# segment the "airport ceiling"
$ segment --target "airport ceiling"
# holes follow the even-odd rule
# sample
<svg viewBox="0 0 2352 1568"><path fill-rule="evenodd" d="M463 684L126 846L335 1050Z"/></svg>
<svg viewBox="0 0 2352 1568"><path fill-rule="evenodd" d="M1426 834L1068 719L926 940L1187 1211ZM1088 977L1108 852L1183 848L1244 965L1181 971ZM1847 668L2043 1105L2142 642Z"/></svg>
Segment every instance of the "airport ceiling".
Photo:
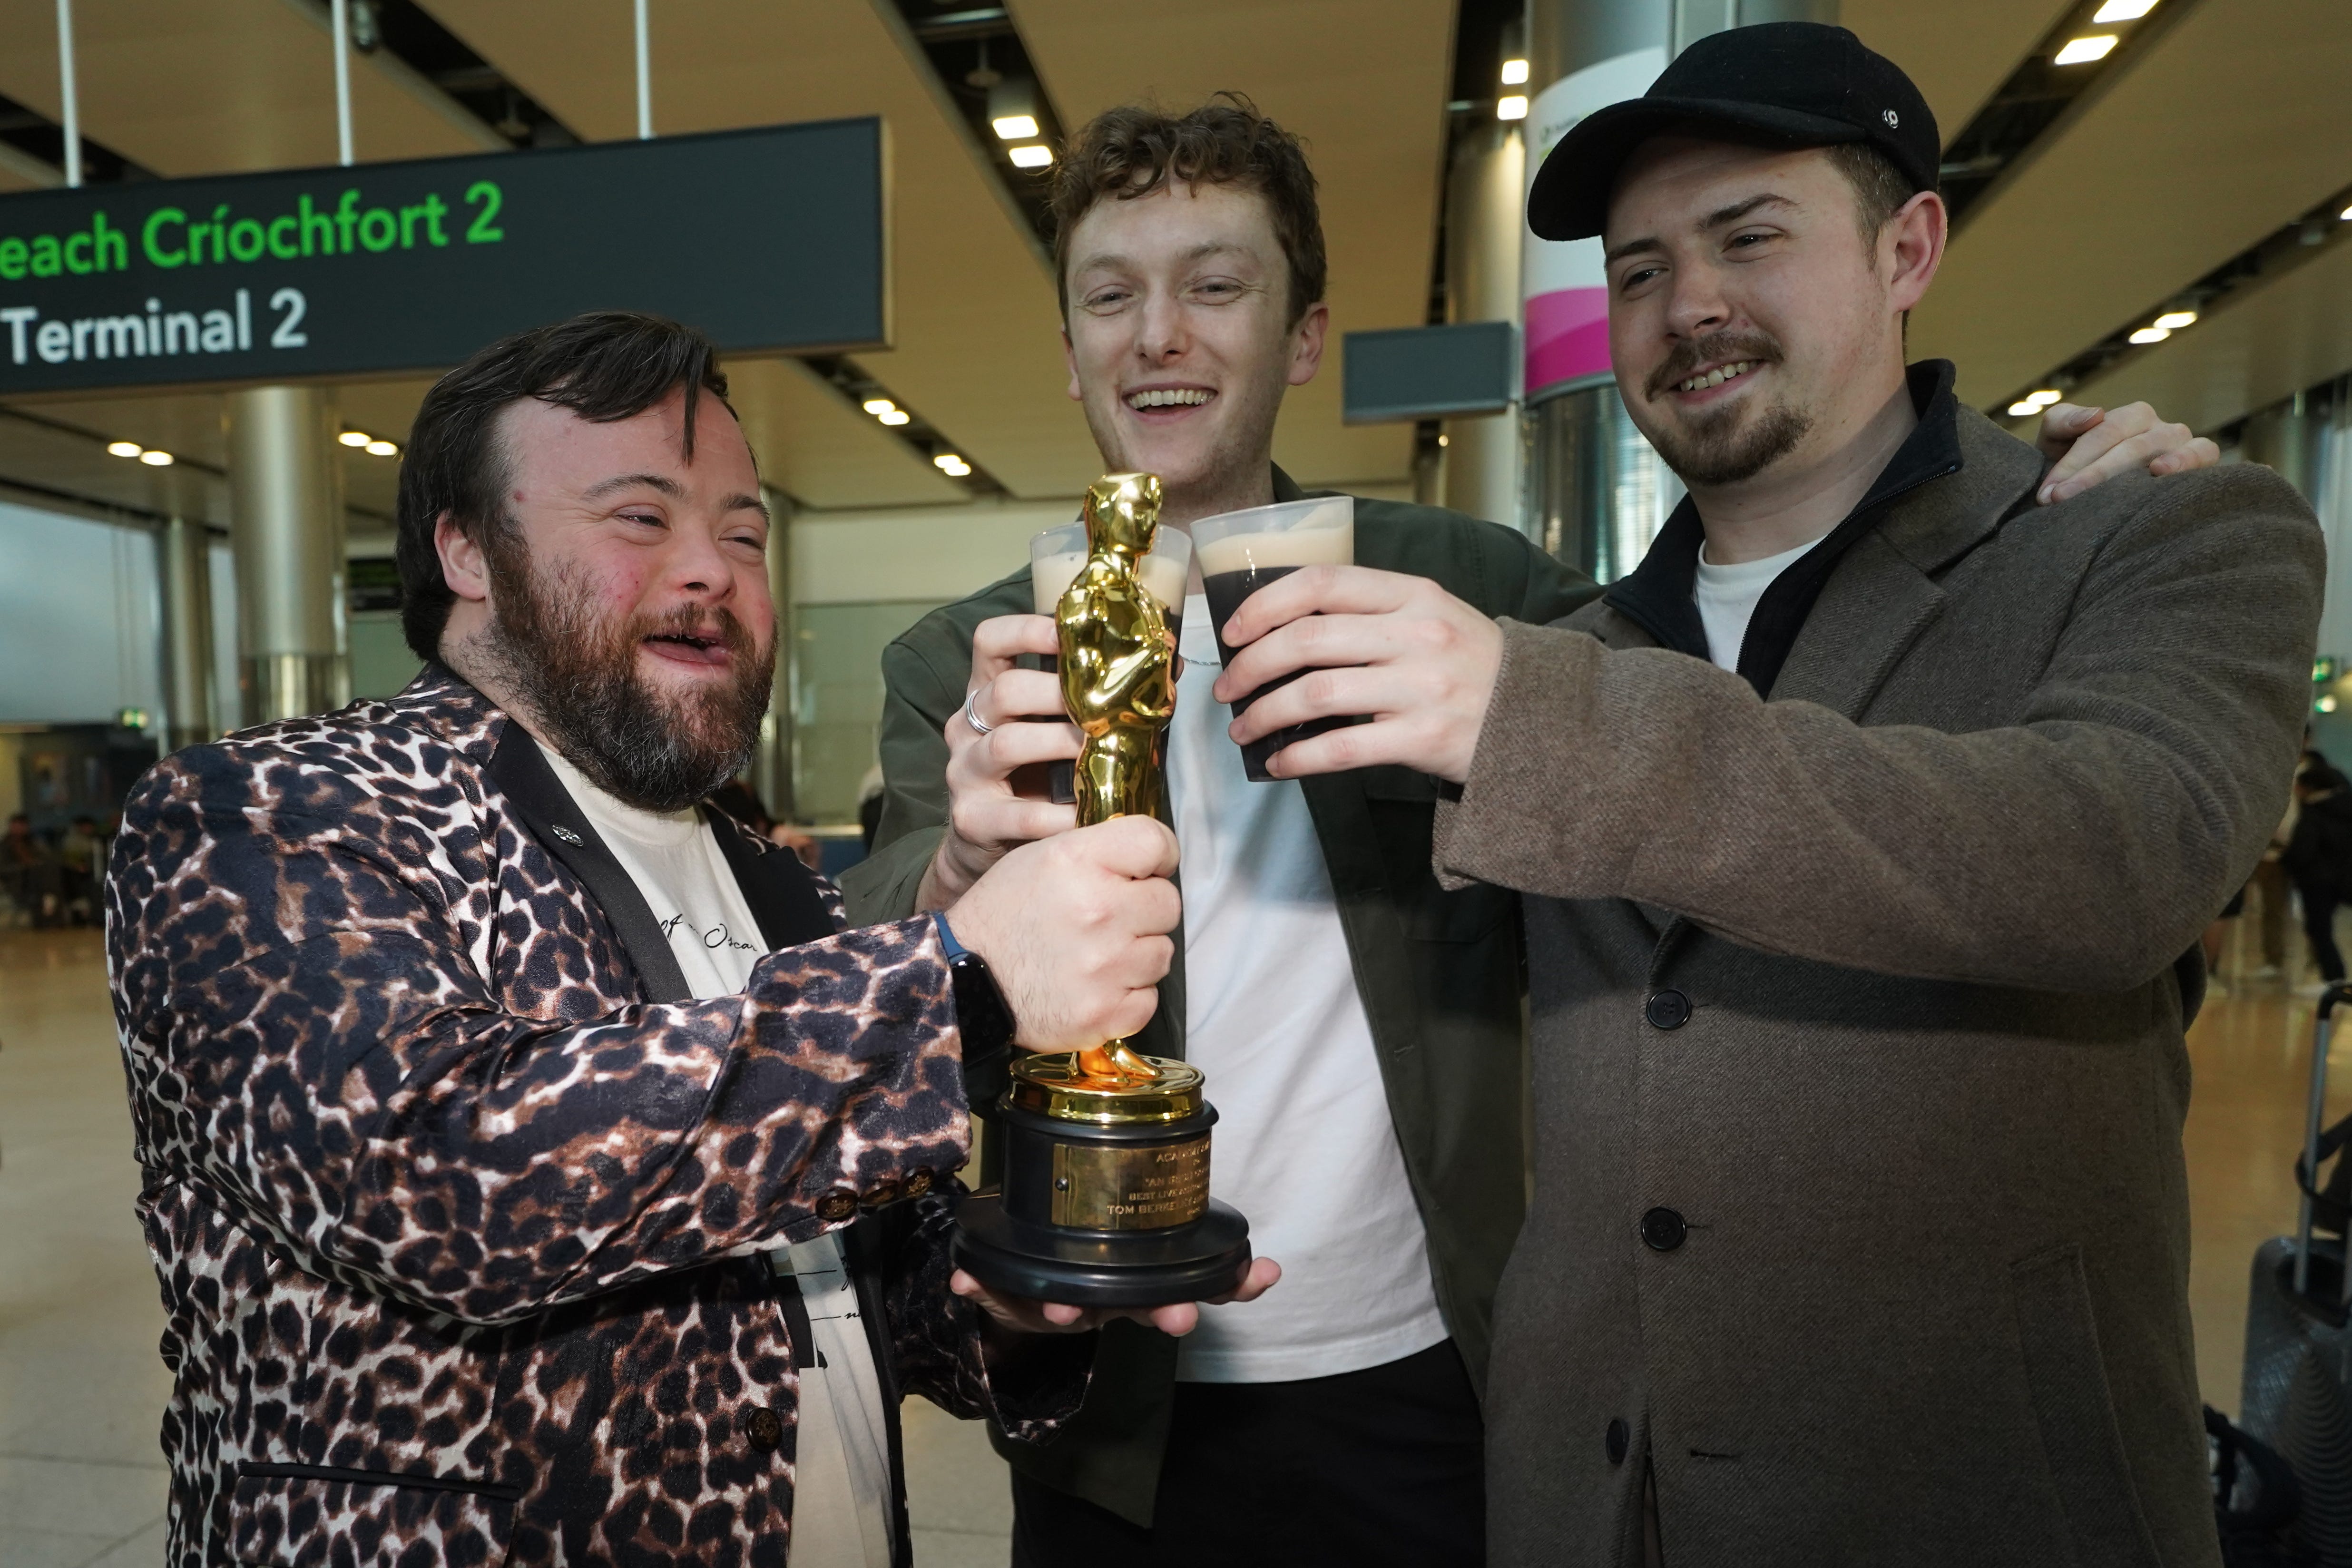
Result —
<svg viewBox="0 0 2352 1568"><path fill-rule="evenodd" d="M1966 211L1938 284L1913 320L1914 351L1958 360L1963 396L1982 407L2009 398L2159 310L2352 180L2336 81L2352 52L2352 7L2337 0L2160 0L2144 41L2061 115ZM1098 461L1065 384L1049 263L1019 201L907 19L936 3L945 21L990 9L975 0L653 0L651 45L656 128L671 133L877 113L890 126L896 338L855 364L1016 498L1073 496ZM1426 319L1454 80L1454 0L1194 0L1171 7L1113 6L1093 0L1005 0L1009 22L1062 126L1128 100L1182 105L1235 88L1307 138L1323 186L1335 332L1415 324ZM77 50L84 132L157 175L200 174L329 163L335 153L331 47L324 0L79 0ZM2130 352L2084 380L2103 400L2145 395L2209 429L2352 364L2351 258L2330 244L2308 264L2253 279L2163 344ZM188 392L19 401L0 423L0 479L52 492L226 521L218 395ZM972 494L843 397L835 367L788 360L733 363L745 420L770 479L813 509L954 503ZM589 142L635 133L628 0L421 0L422 10L544 114ZM2087 0L1843 0L1841 19L1915 74L1949 141ZM476 111L384 50L353 59L353 114L360 161L465 153L509 144ZM1337 363L1287 402L1276 458L1308 483L1401 485L1412 471L1411 428L1342 425ZM0 0L0 94L50 120L60 116L52 0ZM425 382L413 378L342 387L345 423L401 440ZM390 517L394 463L349 451L345 480L358 525ZM181 466L149 469L97 453L89 434L174 451ZM0 143L0 192L45 182L41 164Z"/></svg>

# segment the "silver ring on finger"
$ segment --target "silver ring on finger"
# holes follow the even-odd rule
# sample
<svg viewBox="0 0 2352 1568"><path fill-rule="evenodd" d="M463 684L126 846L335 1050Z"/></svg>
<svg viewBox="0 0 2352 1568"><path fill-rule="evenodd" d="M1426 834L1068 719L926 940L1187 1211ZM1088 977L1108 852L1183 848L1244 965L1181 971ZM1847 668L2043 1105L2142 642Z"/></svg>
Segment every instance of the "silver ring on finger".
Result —
<svg viewBox="0 0 2352 1568"><path fill-rule="evenodd" d="M992 733L994 727L982 720L977 713L975 704L980 689L975 689L968 694L966 702L963 706L963 715L971 728L981 736L986 736Z"/></svg>

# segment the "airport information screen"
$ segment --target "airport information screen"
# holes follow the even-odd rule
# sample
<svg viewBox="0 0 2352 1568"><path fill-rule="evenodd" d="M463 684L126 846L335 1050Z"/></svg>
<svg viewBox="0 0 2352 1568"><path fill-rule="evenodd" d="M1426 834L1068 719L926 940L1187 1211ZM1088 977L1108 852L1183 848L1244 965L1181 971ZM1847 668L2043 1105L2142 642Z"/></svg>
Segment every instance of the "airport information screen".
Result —
<svg viewBox="0 0 2352 1568"><path fill-rule="evenodd" d="M700 328L728 352L842 350L884 345L889 337L884 128L870 118L583 147L186 180L152 181L0 196L0 393L362 375L444 369L501 335L595 308L656 311Z"/></svg>

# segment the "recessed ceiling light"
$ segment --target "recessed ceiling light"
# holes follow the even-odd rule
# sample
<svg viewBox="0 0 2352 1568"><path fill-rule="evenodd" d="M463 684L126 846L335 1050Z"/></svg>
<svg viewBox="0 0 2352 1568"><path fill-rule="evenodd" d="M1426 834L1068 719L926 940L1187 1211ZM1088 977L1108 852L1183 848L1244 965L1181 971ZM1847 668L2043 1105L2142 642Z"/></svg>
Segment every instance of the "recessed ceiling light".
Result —
<svg viewBox="0 0 2352 1568"><path fill-rule="evenodd" d="M2339 701L2333 693L2322 695L2316 699L2315 705L2317 710L2323 713L2332 713L2337 710Z"/></svg>
<svg viewBox="0 0 2352 1568"><path fill-rule="evenodd" d="M2198 313L2190 309L2162 313L2154 321L2153 326L2168 331L2175 331L2194 323L2198 319Z"/></svg>
<svg viewBox="0 0 2352 1568"><path fill-rule="evenodd" d="M2040 413L2042 405L2030 399L2024 399L2012 403L2008 408L2008 414L2013 417L2025 417Z"/></svg>
<svg viewBox="0 0 2352 1568"><path fill-rule="evenodd" d="M2167 340L2171 334L2170 329L2158 326L2150 326L2135 331L2127 338L2130 343L2137 345L2152 344Z"/></svg>
<svg viewBox="0 0 2352 1568"><path fill-rule="evenodd" d="M879 416L895 411L896 406L893 401L885 397L866 398L861 405L863 410L870 415Z"/></svg>
<svg viewBox="0 0 2352 1568"><path fill-rule="evenodd" d="M110 442L107 447L109 454L121 458L139 458L144 449L139 443L121 440Z"/></svg>
<svg viewBox="0 0 2352 1568"><path fill-rule="evenodd" d="M2038 389L2029 394L2026 400L2044 407L2053 405L2063 400L2063 393L2054 389Z"/></svg>
<svg viewBox="0 0 2352 1568"><path fill-rule="evenodd" d="M341 444L352 447L363 447L369 445L373 437L362 431L354 430L345 430L338 437Z"/></svg>
<svg viewBox="0 0 2352 1568"><path fill-rule="evenodd" d="M1041 142L1011 147L1009 155L1014 165L1025 169L1037 169L1048 166L1054 162L1052 151Z"/></svg>
<svg viewBox="0 0 2352 1568"><path fill-rule="evenodd" d="M1504 95L1498 99L1496 108L1497 120L1505 121L1514 121L1526 119L1528 110L1528 98L1523 94Z"/></svg>
<svg viewBox="0 0 2352 1568"><path fill-rule="evenodd" d="M388 440L375 439L368 442L363 449L369 454L379 458L396 456L398 449L395 444Z"/></svg>
<svg viewBox="0 0 2352 1568"><path fill-rule="evenodd" d="M1501 64L1500 81L1506 85L1522 85L1529 80L1529 62L1524 58L1505 59Z"/></svg>
<svg viewBox="0 0 2352 1568"><path fill-rule="evenodd" d="M2054 56L2053 64L2063 66L2097 61L2103 58L2115 48L2119 40L2116 35L2090 35L2071 39Z"/></svg>
<svg viewBox="0 0 2352 1568"><path fill-rule="evenodd" d="M2158 0L2107 0L2093 16L2093 23L2099 25L2135 21L2147 16L2155 7Z"/></svg>
<svg viewBox="0 0 2352 1568"><path fill-rule="evenodd" d="M894 408L876 416L881 424L894 427L906 425L910 422L911 416L903 411Z"/></svg>
<svg viewBox="0 0 2352 1568"><path fill-rule="evenodd" d="M935 455L932 459L935 466L944 469L950 469L961 464L962 460L959 455L950 452Z"/></svg>
<svg viewBox="0 0 2352 1568"><path fill-rule="evenodd" d="M171 466L174 460L171 453L160 450L146 450L140 453L140 460L146 465L158 467Z"/></svg>
<svg viewBox="0 0 2352 1568"><path fill-rule="evenodd" d="M1000 139L1009 142L1022 141L1035 138L1039 133L1038 124L1034 116L1027 114L1013 114L992 119L992 128Z"/></svg>

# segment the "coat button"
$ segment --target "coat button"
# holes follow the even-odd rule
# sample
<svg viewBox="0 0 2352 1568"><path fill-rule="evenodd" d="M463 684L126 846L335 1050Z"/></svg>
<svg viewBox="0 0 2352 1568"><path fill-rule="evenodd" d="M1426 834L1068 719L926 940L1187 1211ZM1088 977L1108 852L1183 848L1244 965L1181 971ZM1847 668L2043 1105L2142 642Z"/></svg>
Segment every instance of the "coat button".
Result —
<svg viewBox="0 0 2352 1568"><path fill-rule="evenodd" d="M903 1195L908 1198L919 1197L930 1191L934 1181L933 1173L928 1169L918 1168L906 1177L902 1188Z"/></svg>
<svg viewBox="0 0 2352 1568"><path fill-rule="evenodd" d="M1685 994L1675 989L1663 989L1653 993L1645 999L1644 1018L1652 1026L1662 1030L1677 1029L1689 1020L1692 1011L1691 1004Z"/></svg>
<svg viewBox="0 0 2352 1568"><path fill-rule="evenodd" d="M821 1219L829 1223L836 1223L849 1219L855 1215L857 1205L856 1194L848 1188L835 1188L825 1193L815 1205L815 1212Z"/></svg>
<svg viewBox="0 0 2352 1568"><path fill-rule="evenodd" d="M1629 1429L1622 1418L1612 1418L1608 1424L1604 1436L1604 1451L1611 1465L1621 1465L1626 1458L1629 1445Z"/></svg>
<svg viewBox="0 0 2352 1568"><path fill-rule="evenodd" d="M745 1419L744 1427L747 1439L753 1447L761 1452L773 1452L780 1447L783 1435L783 1423L772 1409L760 1407L752 1410Z"/></svg>
<svg viewBox="0 0 2352 1568"><path fill-rule="evenodd" d="M1639 1228L1641 1238L1647 1247L1660 1252L1669 1252L1678 1247L1686 1240L1687 1226L1684 1216L1671 1208L1654 1206L1642 1216Z"/></svg>
<svg viewBox="0 0 2352 1568"><path fill-rule="evenodd" d="M864 1203L870 1208L878 1208L897 1202L903 1194L898 1182L885 1181L877 1184L864 1195Z"/></svg>

